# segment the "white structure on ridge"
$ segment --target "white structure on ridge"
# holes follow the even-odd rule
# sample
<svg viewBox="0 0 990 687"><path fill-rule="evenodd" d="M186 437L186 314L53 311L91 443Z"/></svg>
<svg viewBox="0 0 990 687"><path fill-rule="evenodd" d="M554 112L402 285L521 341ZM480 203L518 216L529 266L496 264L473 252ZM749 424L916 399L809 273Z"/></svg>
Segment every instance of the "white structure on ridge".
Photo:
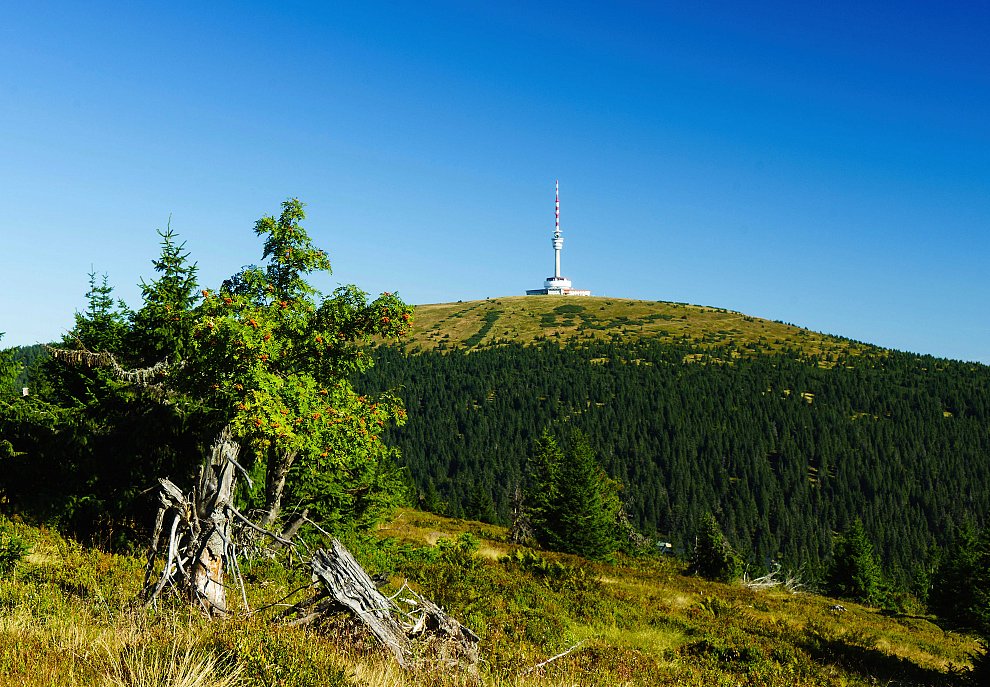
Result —
<svg viewBox="0 0 990 687"><path fill-rule="evenodd" d="M591 296L590 290L572 289L572 282L561 275L560 258L563 245L563 237L560 229L559 216L559 182L555 182L555 228L552 240L554 251L554 275L545 280L544 288L540 289L526 290L527 295L564 295Z"/></svg>

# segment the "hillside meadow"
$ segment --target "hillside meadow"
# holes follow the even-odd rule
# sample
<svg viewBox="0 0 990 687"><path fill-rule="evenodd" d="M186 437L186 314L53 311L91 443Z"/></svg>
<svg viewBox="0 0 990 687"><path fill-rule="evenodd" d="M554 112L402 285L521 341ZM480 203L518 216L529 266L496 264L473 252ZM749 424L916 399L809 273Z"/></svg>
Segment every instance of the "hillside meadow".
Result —
<svg viewBox="0 0 990 687"><path fill-rule="evenodd" d="M415 327L404 345L407 351L478 347L503 343L529 344L544 339L567 340L620 338L624 340L649 339L662 342L692 345L704 349L734 344L738 355L795 351L804 356L821 358L825 364L836 355L882 354L882 349L840 337L822 334L789 324L751 316L722 308L663 301L649 301L604 297L513 296L477 301L418 305L415 309Z"/></svg>
<svg viewBox="0 0 990 687"><path fill-rule="evenodd" d="M405 509L371 535L355 536L347 543L371 573L379 574L393 593L406 584L442 605L481 635L482 664L475 670L441 664L424 655L411 671L403 671L360 630L341 619L321 628L293 628L278 621L282 608L310 593L307 573L283 559L265 558L244 565L248 605L227 619L209 620L176 598L148 610L137 601L143 577L143 559L84 548L52 531L9 520L0 522L4 534L19 537L30 546L30 554L0 580L0 683L14 685L155 685L192 686L475 685L788 685L963 684L978 641L940 627L929 617L891 614L809 593L712 583L685 574L684 563L672 558L625 558L600 563L509 545L503 528Z"/></svg>

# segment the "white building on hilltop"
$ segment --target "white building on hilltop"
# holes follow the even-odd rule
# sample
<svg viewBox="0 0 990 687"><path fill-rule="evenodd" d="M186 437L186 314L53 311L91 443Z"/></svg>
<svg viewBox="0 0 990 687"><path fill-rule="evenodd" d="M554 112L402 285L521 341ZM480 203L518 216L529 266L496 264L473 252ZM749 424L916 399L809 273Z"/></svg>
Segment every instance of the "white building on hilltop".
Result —
<svg viewBox="0 0 990 687"><path fill-rule="evenodd" d="M552 240L554 251L554 275L547 278L542 289L526 290L527 295L554 295L591 296L591 291L572 288L572 282L561 275L560 264L560 257L563 245L563 239L559 221L559 182L555 182L555 228Z"/></svg>

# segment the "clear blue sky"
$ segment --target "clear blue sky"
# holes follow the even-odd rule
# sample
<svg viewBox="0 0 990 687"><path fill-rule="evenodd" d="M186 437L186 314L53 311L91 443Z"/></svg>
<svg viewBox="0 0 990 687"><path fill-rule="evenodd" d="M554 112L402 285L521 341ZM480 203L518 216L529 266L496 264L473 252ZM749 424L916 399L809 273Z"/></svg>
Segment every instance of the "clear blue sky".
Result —
<svg viewBox="0 0 990 687"><path fill-rule="evenodd" d="M990 4L910 2L487 2L71 3L12 1L0 7L0 263L5 285L0 303L4 347L54 339L71 327L73 311L83 309L89 269L108 273L117 295L136 306L139 278L149 278L161 228L170 218L211 286L261 256L252 223L292 195L307 203L309 231L334 259L334 283L354 283L371 292L397 291L410 303L425 303L521 294L552 272L553 183L560 178L564 275L596 294L720 306L899 349L990 363L990 288Z"/></svg>

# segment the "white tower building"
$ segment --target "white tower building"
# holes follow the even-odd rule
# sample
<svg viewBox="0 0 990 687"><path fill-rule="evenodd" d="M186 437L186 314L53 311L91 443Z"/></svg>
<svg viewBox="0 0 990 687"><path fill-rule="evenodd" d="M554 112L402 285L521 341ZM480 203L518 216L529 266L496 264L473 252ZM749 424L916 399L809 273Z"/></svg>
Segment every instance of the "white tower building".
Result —
<svg viewBox="0 0 990 687"><path fill-rule="evenodd" d="M572 289L572 282L561 275L561 253L563 246L563 238L560 226L559 181L555 181L555 227L552 239L552 244L554 251L554 274L546 279L542 289L527 290L527 295L574 295L591 296L590 290Z"/></svg>

